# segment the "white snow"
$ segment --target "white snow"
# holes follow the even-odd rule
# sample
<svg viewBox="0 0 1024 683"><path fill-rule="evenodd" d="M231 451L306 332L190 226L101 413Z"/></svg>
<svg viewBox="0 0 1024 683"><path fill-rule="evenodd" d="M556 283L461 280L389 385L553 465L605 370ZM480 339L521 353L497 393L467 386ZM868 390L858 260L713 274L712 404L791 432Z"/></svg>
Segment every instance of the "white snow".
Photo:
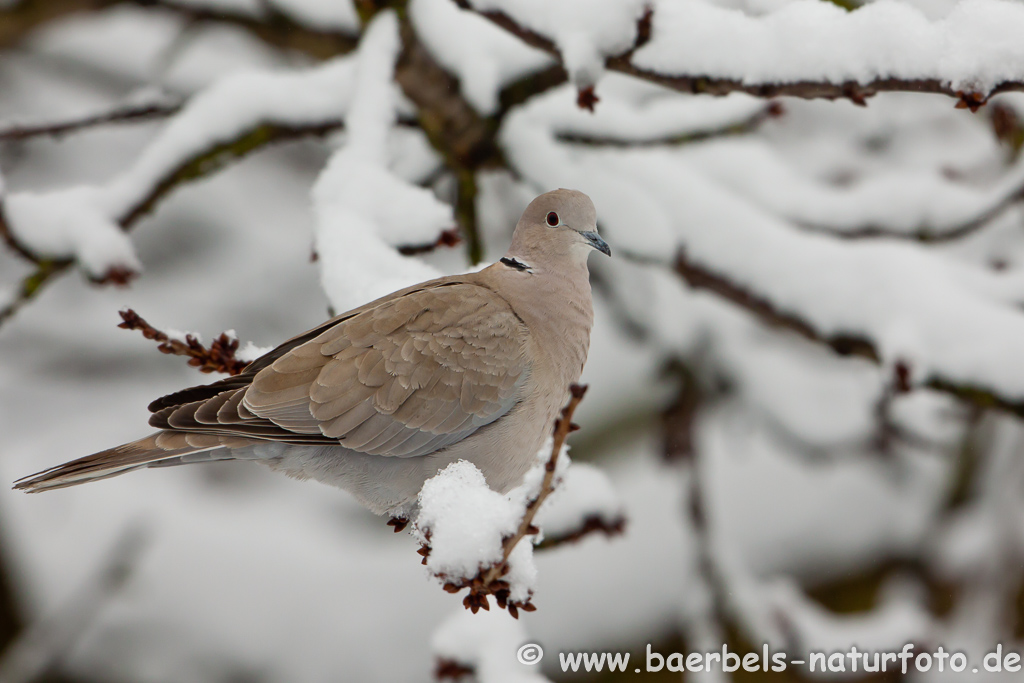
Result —
<svg viewBox="0 0 1024 683"><path fill-rule="evenodd" d="M182 5L203 9L208 9L217 11L237 13L247 16L257 17L263 14L264 6L260 0L180 0Z"/></svg>
<svg viewBox="0 0 1024 683"><path fill-rule="evenodd" d="M4 216L12 234L19 243L41 258L53 259L74 258L90 277L101 280L111 269L125 269L137 273L143 268L128 237L105 209L102 189L93 187L79 187L47 193L22 192L9 194L3 201Z"/></svg>
<svg viewBox="0 0 1024 683"><path fill-rule="evenodd" d="M255 344L250 339L235 352L235 357L242 362L251 362L271 351L275 347L269 346L259 346Z"/></svg>
<svg viewBox="0 0 1024 683"><path fill-rule="evenodd" d="M831 3L806 0L792 2L765 16L751 17L736 9L723 8L700 0L681 2L663 0L654 3L653 39L633 56L634 65L668 75L683 75L735 79L747 83L782 83L813 81L866 83L883 78L935 79L955 89L986 94L1002 81L1017 78L1024 72L1024 48L1018 38L1024 27L1024 7L1007 0L963 0L944 18L930 22L923 13L905 3L887 0L871 3L851 13Z"/></svg>
<svg viewBox="0 0 1024 683"><path fill-rule="evenodd" d="M360 24L359 18L352 0L333 0L326 2L319 0L271 0L268 4L274 9L287 15L304 25L327 31L335 31L354 34L358 32Z"/></svg>
<svg viewBox="0 0 1024 683"><path fill-rule="evenodd" d="M456 662L474 670L474 679L482 683L539 683L549 680L538 673L539 666L531 666L518 661L516 655L518 649L529 641L523 623L500 611L481 612L475 615L461 610L446 619L433 635L431 649L437 659Z"/></svg>
<svg viewBox="0 0 1024 683"><path fill-rule="evenodd" d="M980 187L972 187L952 180L935 168L916 170L891 170L872 175L848 186L839 187L801 176L768 144L749 141L720 140L694 146L686 151L687 160L726 186L739 192L770 211L796 223L840 233L866 228L876 228L896 234L921 230L934 235L940 235L982 217L1019 192L1024 183L1024 163L1018 163L1004 172L999 180Z"/></svg>
<svg viewBox="0 0 1024 683"><path fill-rule="evenodd" d="M595 517L607 524L613 524L623 516L622 502L607 475L595 466L585 463L575 463L570 467L566 466L559 478L554 493L547 499L538 512L535 521L547 537L565 536L581 529L586 518ZM560 460L567 459L560 455Z"/></svg>
<svg viewBox="0 0 1024 683"><path fill-rule="evenodd" d="M442 66L458 76L460 92L477 111L485 115L493 114L497 108L500 89L515 79L553 63L550 56L525 44L488 20L471 11L463 10L450 0L410 0L408 12L426 46Z"/></svg>
<svg viewBox="0 0 1024 683"><path fill-rule="evenodd" d="M416 533L420 542L429 544L431 549L426 565L430 573L455 583L462 579L472 578L483 568L489 567L502 559L502 539L514 533L522 517L523 509L519 502L489 489L481 472L469 461L459 461L452 464L424 483L418 499L420 509L415 521Z"/></svg>
<svg viewBox="0 0 1024 683"><path fill-rule="evenodd" d="M872 339L887 366L901 360L910 365L912 382L919 385L935 378L992 390L1012 400L1024 398L1024 368L1013 361L1024 342L1024 318L1007 301L998 273L971 267L908 243L874 240L847 243L828 236L800 231L781 219L759 210L751 200L710 178L704 169L707 153L688 149L612 150L569 150L555 143L548 112L573 106L566 88L541 97L509 117L502 132L512 162L521 173L552 186L558 178L598 198L595 202L613 247L621 240L629 252L667 263L678 247L685 247L689 259L765 299L781 311L809 322L822 336L851 335ZM1019 178L1016 169L992 192L979 197L969 191L949 197L950 204L961 198L956 217L967 216L1006 193ZM926 211L926 203L911 196L910 204ZM961 322L954 327L948 324L951 315Z"/></svg>
<svg viewBox="0 0 1024 683"><path fill-rule="evenodd" d="M442 230L452 227L454 220L451 207L440 201L428 190L408 183L390 171L386 164L389 132L396 119L397 95L392 77L399 46L396 17L390 12L385 12L375 18L362 40L357 56L353 102L346 118L346 140L331 157L312 190L317 214L316 247L320 259L323 287L337 310L343 311L410 284L435 277L441 274L418 259L402 257L388 245L432 243Z"/></svg>
<svg viewBox="0 0 1024 683"><path fill-rule="evenodd" d="M594 85L603 73L605 57L618 54L628 49L635 42L637 20L643 15L645 4L644 0L613 0L597 3L586 0L472 0L472 6L479 10L495 10L507 13L519 24L554 41L560 53L563 62L574 83L580 88Z"/></svg>
<svg viewBox="0 0 1024 683"><path fill-rule="evenodd" d="M432 548L425 562L428 570L443 581L457 582L470 578L501 560L503 540L517 530L528 502L536 497L543 482L552 447L551 438L537 454L537 462L528 472L522 485L503 495L491 490L479 470L466 460L453 463L425 483L419 495L419 510L414 524L416 539ZM606 475L591 465L571 465L564 444L556 463L553 494L546 499L534 519L534 524L542 530L539 536L564 536L581 529L587 516L594 516L611 525L623 516L622 504ZM537 586L538 574L533 555L533 536L528 536L517 543L509 557L509 572L502 578L509 583L511 601L523 602L530 598Z"/></svg>
<svg viewBox="0 0 1024 683"><path fill-rule="evenodd" d="M73 187L44 193L10 192L4 200L4 210L12 233L29 251L51 259L73 258L93 277L100 278L112 268L123 267L136 272L142 269L131 243L117 223L187 161L262 124L294 125L340 119L346 109L351 78L351 64L340 58L309 70L286 74L251 73L227 78L193 98L145 149L131 167L103 185Z"/></svg>

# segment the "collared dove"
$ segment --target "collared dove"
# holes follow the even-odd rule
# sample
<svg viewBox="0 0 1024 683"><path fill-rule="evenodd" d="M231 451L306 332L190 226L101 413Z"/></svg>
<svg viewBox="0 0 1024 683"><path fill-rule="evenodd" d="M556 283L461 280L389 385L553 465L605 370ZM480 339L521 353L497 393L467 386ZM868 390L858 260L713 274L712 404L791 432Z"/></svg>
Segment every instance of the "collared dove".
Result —
<svg viewBox="0 0 1024 683"><path fill-rule="evenodd" d="M516 227L509 250L503 259L475 273L444 277L403 289L336 317L288 341L251 363L241 374L207 385L185 389L152 402L150 425L161 430L149 437L75 460L18 481L14 487L34 493L115 476L135 469L223 459L253 459L297 478L312 478L346 489L373 512L400 517L410 513L423 482L454 461L465 459L479 467L491 488L503 493L519 484L546 439L571 384L579 379L587 356L593 313L587 259L593 248L610 256L610 248L596 232L596 211L589 197L579 191L560 189L539 196L528 206Z"/></svg>

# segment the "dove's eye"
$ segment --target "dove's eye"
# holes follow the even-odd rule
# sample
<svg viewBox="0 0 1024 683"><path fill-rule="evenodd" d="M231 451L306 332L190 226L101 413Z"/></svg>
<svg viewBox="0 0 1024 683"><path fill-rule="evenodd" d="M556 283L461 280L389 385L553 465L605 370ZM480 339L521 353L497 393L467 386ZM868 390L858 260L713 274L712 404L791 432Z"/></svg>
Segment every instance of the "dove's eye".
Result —
<svg viewBox="0 0 1024 683"><path fill-rule="evenodd" d="M555 227L559 225L560 221L558 214L555 212L549 212L546 218L547 224L551 227Z"/></svg>

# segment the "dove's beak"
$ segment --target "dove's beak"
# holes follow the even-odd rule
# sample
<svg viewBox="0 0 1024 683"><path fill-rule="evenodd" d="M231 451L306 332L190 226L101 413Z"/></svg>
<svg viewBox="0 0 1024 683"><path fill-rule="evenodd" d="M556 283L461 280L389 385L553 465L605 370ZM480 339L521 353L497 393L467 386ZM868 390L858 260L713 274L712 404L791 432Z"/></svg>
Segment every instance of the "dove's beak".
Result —
<svg viewBox="0 0 1024 683"><path fill-rule="evenodd" d="M595 249L610 257L611 255L611 251L609 246L596 232L588 231L580 233L587 242L590 245Z"/></svg>

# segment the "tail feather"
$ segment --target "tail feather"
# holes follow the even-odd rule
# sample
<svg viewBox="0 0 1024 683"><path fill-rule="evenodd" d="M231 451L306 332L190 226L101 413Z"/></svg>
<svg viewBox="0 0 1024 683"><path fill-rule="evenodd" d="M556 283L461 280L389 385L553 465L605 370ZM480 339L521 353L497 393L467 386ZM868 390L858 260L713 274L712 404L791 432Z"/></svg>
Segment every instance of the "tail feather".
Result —
<svg viewBox="0 0 1024 683"><path fill-rule="evenodd" d="M164 461L172 461L174 465L189 462L181 457L217 449L224 445L219 438L193 438L207 435L187 435L179 433L159 432L139 440L77 459L18 480L14 485L15 489L32 493L61 488L112 477L134 470L160 464Z"/></svg>

